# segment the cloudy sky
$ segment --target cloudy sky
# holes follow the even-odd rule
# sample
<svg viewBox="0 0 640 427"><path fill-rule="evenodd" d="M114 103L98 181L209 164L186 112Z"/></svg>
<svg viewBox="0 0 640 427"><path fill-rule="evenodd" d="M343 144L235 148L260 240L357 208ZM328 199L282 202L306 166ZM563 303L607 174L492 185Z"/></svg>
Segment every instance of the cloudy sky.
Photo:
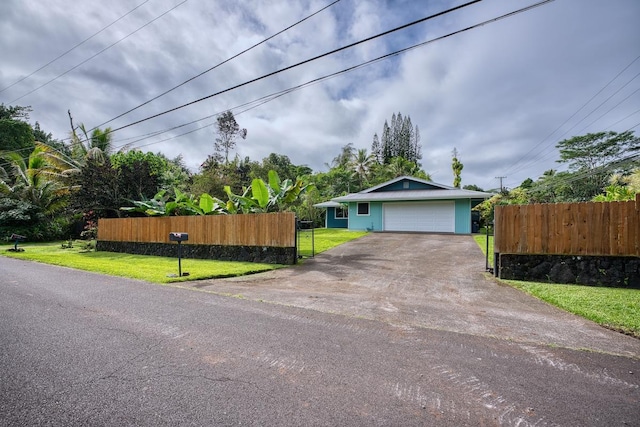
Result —
<svg viewBox="0 0 640 427"><path fill-rule="evenodd" d="M128 125L355 42L466 3L462 0L341 0L316 15L260 45L120 118L111 120L211 68L334 2L329 0L114 0L106 7L98 1L49 0L2 0L0 23L0 103L33 107L31 119L59 139L68 138L70 127L67 113L70 109L75 123L119 129L114 134L115 147L131 146L176 157L180 153L194 171L213 150L215 114L231 109L249 136L238 144L237 153L258 161L272 152L288 155L291 161L322 172L347 142L370 150L372 138L395 111L409 116L420 129L423 167L437 183L452 184L451 153L455 147L463 164L463 184L475 184L485 189L499 187L499 175L507 187L515 187L528 177L536 178L549 168L558 168L556 142L572 136L603 130L623 131L640 125L640 2L636 0L560 0L445 38L437 39L534 4L538 0L486 0L134 125ZM429 41L433 41L401 54L320 81L263 103L256 101L385 55Z"/></svg>

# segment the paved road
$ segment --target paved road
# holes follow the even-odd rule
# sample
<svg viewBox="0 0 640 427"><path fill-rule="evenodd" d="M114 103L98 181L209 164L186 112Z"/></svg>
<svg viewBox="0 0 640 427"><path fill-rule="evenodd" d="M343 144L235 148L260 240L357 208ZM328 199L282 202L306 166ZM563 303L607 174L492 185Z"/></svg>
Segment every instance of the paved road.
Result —
<svg viewBox="0 0 640 427"><path fill-rule="evenodd" d="M98 275L0 257L0 425L207 425L332 426L340 425L447 426L543 426L547 425L590 426L640 425L640 360L633 358L525 343L428 328L419 328L211 294Z"/></svg>

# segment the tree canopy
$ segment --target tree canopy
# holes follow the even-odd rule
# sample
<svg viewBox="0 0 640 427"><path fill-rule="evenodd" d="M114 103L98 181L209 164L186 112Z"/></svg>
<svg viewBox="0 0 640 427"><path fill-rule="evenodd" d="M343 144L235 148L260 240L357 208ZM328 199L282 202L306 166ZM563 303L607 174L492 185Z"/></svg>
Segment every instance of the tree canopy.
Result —
<svg viewBox="0 0 640 427"><path fill-rule="evenodd" d="M384 124L381 139L376 134L370 151L346 140L334 153L327 153L326 171L315 172L306 165L295 164L287 153L271 153L259 161L231 153L238 138L247 137L246 129L241 129L230 111L218 117L216 151L202 160L202 165L198 171L189 171L180 155L171 160L162 154L125 148L115 153L110 128L88 130L82 125L72 126L71 140L57 140L37 123L33 126L28 123L30 107L0 105L0 200L0 233L19 230L30 234L30 238L57 238L74 233L74 223L90 217L140 215L142 210L121 210L135 201L160 211L168 206L171 213L186 212L200 214L271 211L277 209L294 210L299 218L320 222L321 212L312 205L344 194L357 192L403 175L430 180L430 175L420 166L421 152L419 131L408 115L395 114ZM566 169L544 171L536 178L527 179L518 187L497 195L479 208L487 214L495 203L549 203L600 200L624 200L632 198L640 189L640 142L633 132L604 131L570 138L557 142L558 160ZM458 151L453 146L452 167L455 188L460 186L463 167ZM471 183L463 188L483 191ZM298 194L294 201L289 197Z"/></svg>
<svg viewBox="0 0 640 427"><path fill-rule="evenodd" d="M240 127L231 111L227 111L217 117L216 128L217 137L214 144L215 154L220 161L223 157L226 164L229 162L229 151L235 148L237 138L246 139L247 133L246 129Z"/></svg>
<svg viewBox="0 0 640 427"><path fill-rule="evenodd" d="M640 152L640 140L630 131L619 133L612 131L607 131L577 136L561 141L556 145L560 155L559 163L567 164L570 171L575 173L572 182L572 188L575 198L581 201L589 200L598 194L602 193L607 185L609 177L613 174L618 173L626 174L640 163L637 156Z"/></svg>
<svg viewBox="0 0 640 427"><path fill-rule="evenodd" d="M420 166L419 162L422 157L420 141L420 135L418 126L413 126L410 116L403 117L401 113L391 115L391 125L385 120L381 136L374 134L371 150L373 154L381 164L389 164L394 157L401 157Z"/></svg>

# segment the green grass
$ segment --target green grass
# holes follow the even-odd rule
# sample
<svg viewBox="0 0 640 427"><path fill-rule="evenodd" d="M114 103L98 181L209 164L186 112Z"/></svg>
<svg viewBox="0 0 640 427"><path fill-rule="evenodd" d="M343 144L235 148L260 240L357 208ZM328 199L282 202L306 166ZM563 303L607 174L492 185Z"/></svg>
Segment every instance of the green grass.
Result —
<svg viewBox="0 0 640 427"><path fill-rule="evenodd" d="M84 270L110 275L143 280L158 283L182 282L192 280L239 276L285 267L282 265L245 262L234 262L210 260L182 259L182 272L189 272L189 276L183 277L168 277L168 273L178 275L178 265L177 258L135 255L109 252L83 252L77 244L72 249L62 249L61 243L29 244L20 244L26 251L16 253L7 251L13 245L8 245L0 250L0 254L10 257Z"/></svg>
<svg viewBox="0 0 640 427"><path fill-rule="evenodd" d="M487 245L486 247L487 237L485 234L474 234L473 237L482 250L485 255L487 255L486 251ZM489 267L493 267L494 260L493 241L493 235L488 235L489 241Z"/></svg>
<svg viewBox="0 0 640 427"><path fill-rule="evenodd" d="M177 276L178 270L177 257L163 257L136 255L108 252L87 252L82 250L80 242L76 242L73 248L62 249L62 242L55 243L28 243L18 245L26 251L15 253L7 250L14 246L8 244L4 247L0 247L0 255L110 275L143 280L158 283L166 283L239 276L277 269L286 266L264 263L238 262L192 259L182 259L182 272L188 272L190 276L176 277L168 277L171 273ZM314 233L316 254L367 234L366 232L354 232L338 229L316 229ZM311 251L310 233L302 233L300 241L302 250Z"/></svg>
<svg viewBox="0 0 640 427"><path fill-rule="evenodd" d="M593 321L602 326L640 338L640 290L604 287L528 282L505 280L504 282L533 296L565 310ZM486 235L474 235L474 238L484 253L486 248ZM489 252L490 262L493 263L493 237L489 236Z"/></svg>
<svg viewBox="0 0 640 427"><path fill-rule="evenodd" d="M345 229L333 229L322 228L313 230L315 255L344 243L359 238L369 233L365 231L349 231ZM301 231L299 237L299 250L303 255L311 254L311 230L307 231Z"/></svg>
<svg viewBox="0 0 640 427"><path fill-rule="evenodd" d="M507 283L532 295L565 310L593 321L605 327L625 333L640 338L640 290L630 289L600 287L560 284L554 284L531 282L509 281Z"/></svg>

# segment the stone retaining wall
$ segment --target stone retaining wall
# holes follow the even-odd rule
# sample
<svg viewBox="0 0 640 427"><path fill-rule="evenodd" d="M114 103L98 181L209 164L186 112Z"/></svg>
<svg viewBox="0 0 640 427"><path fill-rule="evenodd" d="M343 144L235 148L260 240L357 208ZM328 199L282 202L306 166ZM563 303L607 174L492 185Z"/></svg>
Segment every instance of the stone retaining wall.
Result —
<svg viewBox="0 0 640 427"><path fill-rule="evenodd" d="M632 288L640 289L640 258L629 256L585 256L551 255L505 254L499 254L499 277L505 279L570 284Z"/></svg>
<svg viewBox="0 0 640 427"><path fill-rule="evenodd" d="M232 246L204 245L182 244L182 257L196 259L211 259L227 261L241 261L291 265L296 263L296 248L290 247ZM177 258L178 254L177 243L168 244L164 243L118 242L98 240L96 246L96 250L144 255L151 255Z"/></svg>

